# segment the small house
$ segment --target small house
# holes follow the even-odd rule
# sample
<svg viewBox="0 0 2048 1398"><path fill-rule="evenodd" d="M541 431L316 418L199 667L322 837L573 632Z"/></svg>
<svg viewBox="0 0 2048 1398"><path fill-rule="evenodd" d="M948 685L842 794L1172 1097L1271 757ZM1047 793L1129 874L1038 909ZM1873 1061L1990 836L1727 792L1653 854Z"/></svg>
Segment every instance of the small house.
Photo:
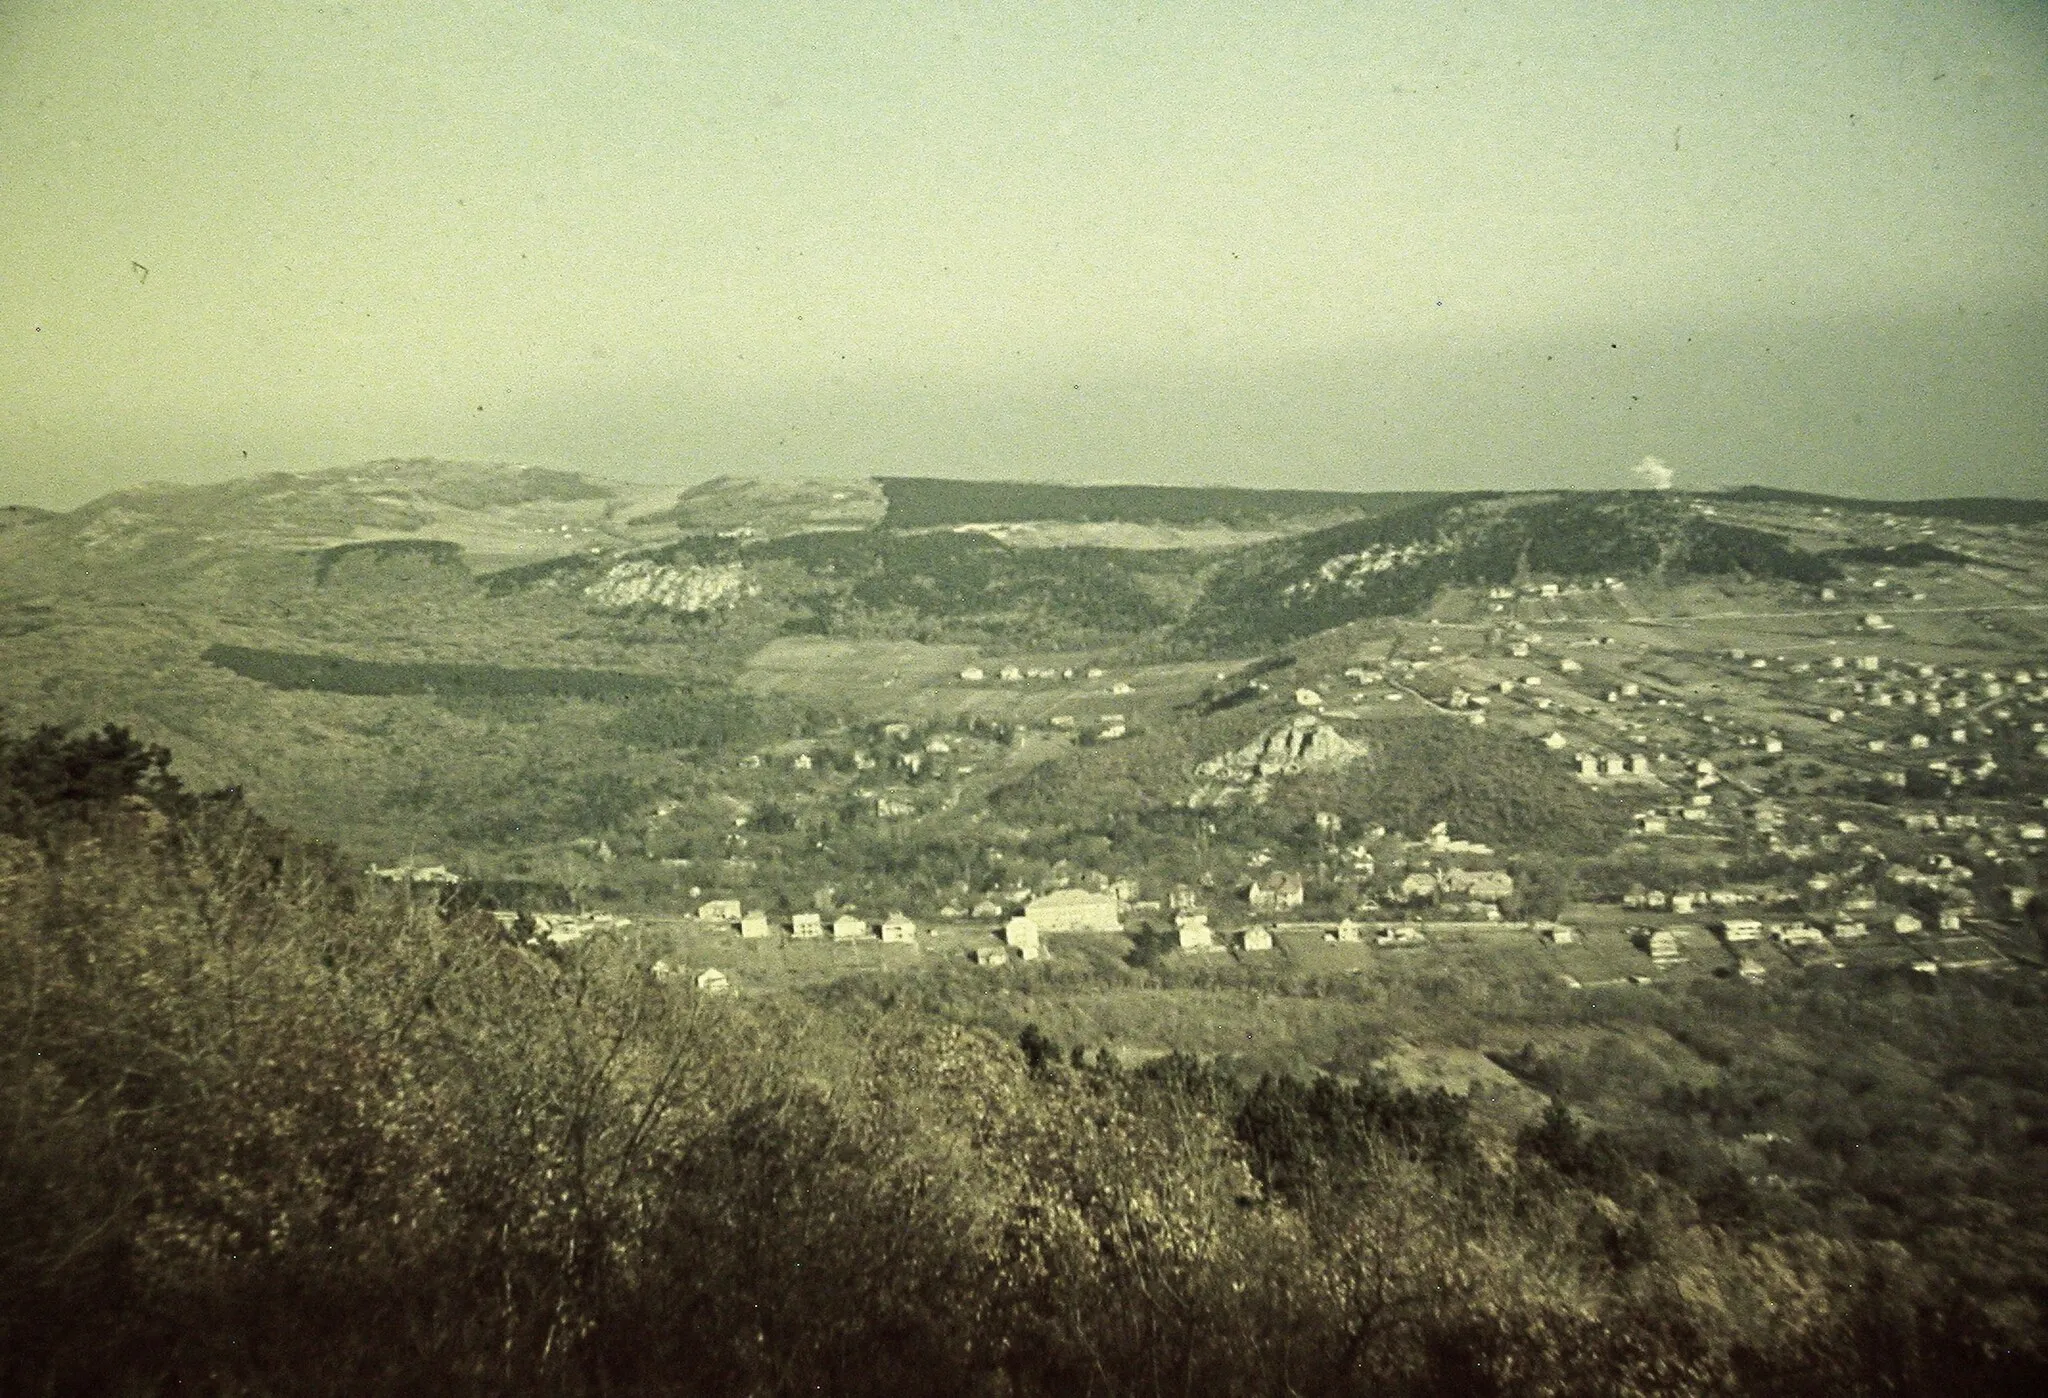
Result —
<svg viewBox="0 0 2048 1398"><path fill-rule="evenodd" d="M1422 945L1426 940L1421 927L1414 924L1399 924L1384 927L1375 939L1375 945L1382 947L1390 947Z"/></svg>
<svg viewBox="0 0 2048 1398"><path fill-rule="evenodd" d="M1181 950L1190 952L1216 949L1211 928L1204 913L1198 912L1186 912L1176 917L1176 928L1178 943Z"/></svg>
<svg viewBox="0 0 2048 1398"><path fill-rule="evenodd" d="M1009 949L1005 946L990 944L982 944L971 948L970 957L979 966L998 966L1006 964L1010 957Z"/></svg>
<svg viewBox="0 0 2048 1398"><path fill-rule="evenodd" d="M742 919L742 906L740 900L733 898L720 898L707 901L700 905L697 915L700 921L711 922L736 923Z"/></svg>
<svg viewBox="0 0 2048 1398"><path fill-rule="evenodd" d="M835 919L832 925L832 937L835 942L842 942L862 940L869 936L869 928L864 919L851 914L843 914Z"/></svg>
<svg viewBox="0 0 2048 1398"><path fill-rule="evenodd" d="M800 912L793 915L791 921L791 938L796 939L821 939L824 934L823 922L820 914L815 912Z"/></svg>
<svg viewBox="0 0 2048 1398"><path fill-rule="evenodd" d="M1005 910L1002 904L992 899L984 898L976 903L971 910L971 916L980 919L990 919L1002 917Z"/></svg>
<svg viewBox="0 0 2048 1398"><path fill-rule="evenodd" d="M1907 913L1902 913L1893 918L1892 929L1898 935L1910 935L1920 933L1923 929L1923 923L1919 917Z"/></svg>
<svg viewBox="0 0 2048 1398"><path fill-rule="evenodd" d="M1273 950L1274 942L1270 930L1262 926L1255 925L1245 929L1241 937L1242 950L1248 952Z"/></svg>
<svg viewBox="0 0 2048 1398"><path fill-rule="evenodd" d="M917 929L916 924L900 912L893 912L880 924L880 938L884 943L899 944L914 943Z"/></svg>
<svg viewBox="0 0 2048 1398"><path fill-rule="evenodd" d="M694 984L699 993L718 995L731 993L730 978L719 968L708 968L697 975Z"/></svg>
<svg viewBox="0 0 2048 1398"><path fill-rule="evenodd" d="M772 935L773 929L765 910L751 910L744 913L739 920L740 935L744 939L765 939Z"/></svg>
<svg viewBox="0 0 2048 1398"><path fill-rule="evenodd" d="M1729 919L1722 923L1723 940L1732 945L1760 940L1763 934L1761 921L1754 919Z"/></svg>
<svg viewBox="0 0 2048 1398"><path fill-rule="evenodd" d="M1041 929L1033 918L1028 915L1019 915L1009 919L1004 932L1005 944L1028 960L1036 959L1041 949Z"/></svg>
<svg viewBox="0 0 2048 1398"><path fill-rule="evenodd" d="M1448 891L1462 893L1475 900L1497 902L1512 897L1514 890L1513 877L1503 870L1472 870L1454 869L1446 872L1442 878L1442 884Z"/></svg>
<svg viewBox="0 0 2048 1398"><path fill-rule="evenodd" d="M1251 884L1247 894L1250 905L1255 911L1277 912L1299 907L1303 904L1305 897L1304 883L1299 873L1276 871Z"/></svg>

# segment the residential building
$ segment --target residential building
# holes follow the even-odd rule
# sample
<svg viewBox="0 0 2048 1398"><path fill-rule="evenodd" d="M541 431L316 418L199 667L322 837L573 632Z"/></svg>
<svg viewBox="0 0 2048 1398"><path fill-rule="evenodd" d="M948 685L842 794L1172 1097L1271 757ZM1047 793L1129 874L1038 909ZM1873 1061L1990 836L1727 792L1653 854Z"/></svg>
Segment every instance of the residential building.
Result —
<svg viewBox="0 0 2048 1398"><path fill-rule="evenodd" d="M1037 958L1041 945L1041 928L1030 915L1018 915L1009 919L1004 932L1004 939L1007 946L1017 951L1027 960Z"/></svg>
<svg viewBox="0 0 2048 1398"><path fill-rule="evenodd" d="M1301 874L1276 871L1252 884L1247 894L1252 910L1274 912L1300 907L1304 903L1305 891Z"/></svg>
<svg viewBox="0 0 2048 1398"><path fill-rule="evenodd" d="M1442 886L1447 892L1460 893L1477 900L1497 902L1512 897L1514 890L1513 877L1505 871L1452 869L1445 872L1441 879Z"/></svg>
<svg viewBox="0 0 2048 1398"><path fill-rule="evenodd" d="M1198 911L1192 911L1179 914L1175 920L1179 948L1184 951L1204 951L1216 949L1212 931L1205 914Z"/></svg>

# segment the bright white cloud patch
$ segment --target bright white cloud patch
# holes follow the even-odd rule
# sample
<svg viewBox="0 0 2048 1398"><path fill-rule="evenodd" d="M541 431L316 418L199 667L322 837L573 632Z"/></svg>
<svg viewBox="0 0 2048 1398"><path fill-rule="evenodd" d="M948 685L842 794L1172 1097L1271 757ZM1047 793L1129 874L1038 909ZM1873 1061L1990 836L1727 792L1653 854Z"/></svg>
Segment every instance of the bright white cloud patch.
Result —
<svg viewBox="0 0 2048 1398"><path fill-rule="evenodd" d="M1652 489L1667 490L1673 486L1675 472L1657 456L1647 455L1632 469L1632 473Z"/></svg>

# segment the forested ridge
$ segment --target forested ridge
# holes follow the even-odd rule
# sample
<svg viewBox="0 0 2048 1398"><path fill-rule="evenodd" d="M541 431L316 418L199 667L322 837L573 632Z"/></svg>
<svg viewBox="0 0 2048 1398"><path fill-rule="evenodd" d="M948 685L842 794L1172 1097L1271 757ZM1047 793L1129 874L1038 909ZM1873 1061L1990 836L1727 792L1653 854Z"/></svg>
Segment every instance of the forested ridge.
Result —
<svg viewBox="0 0 2048 1398"><path fill-rule="evenodd" d="M1029 1029L1014 1043L885 998L722 1000L657 982L615 946L549 956L505 941L490 918L365 885L336 854L266 823L229 792L193 795L171 773L169 754L115 730L0 736L0 1392L219 1393L1733 1394L2034 1393L2045 1379L2033 1282L1983 1292L1915 1247L1749 1211L1717 1214L1631 1147L1557 1106L1510 1142L1476 1133L1460 1100L1379 1079L1237 1081L1184 1056L1125 1071ZM1769 1109L1740 1077L1684 1109L1752 1117Z"/></svg>

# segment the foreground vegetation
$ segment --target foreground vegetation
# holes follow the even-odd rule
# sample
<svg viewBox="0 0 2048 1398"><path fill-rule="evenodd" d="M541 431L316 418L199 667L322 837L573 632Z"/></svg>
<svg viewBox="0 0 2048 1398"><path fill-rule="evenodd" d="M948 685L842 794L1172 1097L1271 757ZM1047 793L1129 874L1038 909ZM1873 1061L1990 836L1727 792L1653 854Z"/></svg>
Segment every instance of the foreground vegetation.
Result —
<svg viewBox="0 0 2048 1398"><path fill-rule="evenodd" d="M1183 1057L1137 1072L1087 1065L1031 1027L1013 1042L919 1010L841 996L814 1004L730 1002L659 982L602 946L557 960L505 943L490 920L363 889L327 852L266 824L229 795L193 797L168 772L168 755L113 730L80 739L47 730L0 743L0 1223L0 1389L12 1392L562 1392L1644 1394L2040 1391L2038 1313L2023 1286L1985 1299L1905 1244L1864 1242L1806 1219L1723 1227L1692 1195L1559 1107L1505 1145L1475 1133L1460 1102L1380 1082L1236 1082ZM1739 1078L1699 1112L1756 1112ZM1518 1066L1532 1076L1570 1072L1531 1054Z"/></svg>

